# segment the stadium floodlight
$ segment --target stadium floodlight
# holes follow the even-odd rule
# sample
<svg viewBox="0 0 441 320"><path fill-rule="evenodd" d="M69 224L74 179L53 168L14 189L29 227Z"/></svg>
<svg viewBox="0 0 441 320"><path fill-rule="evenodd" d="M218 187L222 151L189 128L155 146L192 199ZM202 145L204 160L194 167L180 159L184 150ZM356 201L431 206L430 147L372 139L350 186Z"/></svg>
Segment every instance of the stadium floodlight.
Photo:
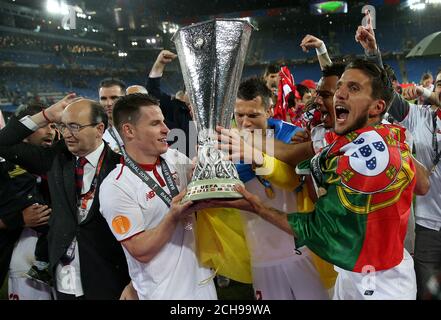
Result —
<svg viewBox="0 0 441 320"><path fill-rule="evenodd" d="M441 0L407 0L406 2L406 6L408 6L411 10L415 11L419 11L424 9L429 5L439 5L441 4Z"/></svg>
<svg viewBox="0 0 441 320"><path fill-rule="evenodd" d="M69 8L67 4L61 1L53 0L47 0L46 7L47 11L50 13L58 15L65 15L69 14Z"/></svg>
<svg viewBox="0 0 441 320"><path fill-rule="evenodd" d="M424 0L408 0L407 3L407 4L410 8L410 9L415 11L416 10L421 10L425 9L426 5Z"/></svg>
<svg viewBox="0 0 441 320"><path fill-rule="evenodd" d="M176 32L179 28L179 25L169 22L166 21L162 22L162 27L163 33L168 33L172 34Z"/></svg>
<svg viewBox="0 0 441 320"><path fill-rule="evenodd" d="M47 0L46 8L49 13L57 14L58 13L58 9L59 5L57 1L55 0Z"/></svg>
<svg viewBox="0 0 441 320"><path fill-rule="evenodd" d="M422 10L426 8L426 4L424 3L420 3L412 5L410 7L411 10Z"/></svg>
<svg viewBox="0 0 441 320"><path fill-rule="evenodd" d="M60 14L63 15L68 15L69 13L69 8L67 4L63 2L60 2L60 7L59 5L60 10Z"/></svg>
<svg viewBox="0 0 441 320"><path fill-rule="evenodd" d="M168 29L168 33L173 34L178 30L178 29L173 26L172 26Z"/></svg>

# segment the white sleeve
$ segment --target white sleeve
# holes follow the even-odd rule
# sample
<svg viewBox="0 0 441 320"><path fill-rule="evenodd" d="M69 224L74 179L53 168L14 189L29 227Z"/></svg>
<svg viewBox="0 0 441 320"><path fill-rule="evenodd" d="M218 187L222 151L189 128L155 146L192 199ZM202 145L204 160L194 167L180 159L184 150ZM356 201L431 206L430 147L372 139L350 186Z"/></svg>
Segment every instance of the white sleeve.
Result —
<svg viewBox="0 0 441 320"><path fill-rule="evenodd" d="M39 129L38 125L33 121L29 115L20 119L19 121L29 129L33 131L35 131Z"/></svg>
<svg viewBox="0 0 441 320"><path fill-rule="evenodd" d="M135 197L136 193L130 193L130 189L125 186L120 185L118 181L114 181L106 179L101 186L99 195L100 201L100 210L115 237L119 242L129 238L138 233L145 231L145 225L142 212L137 200Z"/></svg>
<svg viewBox="0 0 441 320"><path fill-rule="evenodd" d="M424 123L426 123L427 119L431 119L431 113L430 106L425 106L410 104L409 111L406 117L399 123L403 126L410 131L411 134L415 135L415 132L419 130L419 126L420 126Z"/></svg>

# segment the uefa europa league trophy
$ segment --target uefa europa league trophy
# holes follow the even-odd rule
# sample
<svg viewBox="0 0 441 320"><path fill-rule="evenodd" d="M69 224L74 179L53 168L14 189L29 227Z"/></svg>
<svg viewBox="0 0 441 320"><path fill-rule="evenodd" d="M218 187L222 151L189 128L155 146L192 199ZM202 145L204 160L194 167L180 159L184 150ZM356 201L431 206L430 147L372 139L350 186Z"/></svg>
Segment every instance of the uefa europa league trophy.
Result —
<svg viewBox="0 0 441 320"><path fill-rule="evenodd" d="M179 29L173 37L180 63L186 88L193 110L193 117L197 124L198 136L198 161L186 195L183 200L198 200L214 198L242 198L241 194L235 191L234 184L243 184L240 180L236 168L232 162L224 159L224 153L216 148L215 129L217 124L229 129L233 113L238 88L240 81L252 27L248 22L242 20L226 19L217 19L196 24Z"/></svg>

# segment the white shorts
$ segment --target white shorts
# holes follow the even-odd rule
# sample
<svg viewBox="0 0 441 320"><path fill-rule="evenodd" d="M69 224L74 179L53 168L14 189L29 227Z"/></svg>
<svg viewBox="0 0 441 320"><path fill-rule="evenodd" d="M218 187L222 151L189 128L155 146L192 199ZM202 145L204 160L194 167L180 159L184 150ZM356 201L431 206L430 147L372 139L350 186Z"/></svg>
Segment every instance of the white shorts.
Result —
<svg viewBox="0 0 441 320"><path fill-rule="evenodd" d="M37 233L33 230L29 228L24 228L21 234L19 240L15 244L13 252L11 258L9 268L9 274L13 277L21 277L23 273L27 272L32 266L35 259L35 249L38 238Z"/></svg>
<svg viewBox="0 0 441 320"><path fill-rule="evenodd" d="M311 258L307 253L303 253L304 257L300 258L295 256L282 260L269 262L268 264L261 264L252 267L253 277L253 285L257 300L329 300L329 295L321 282L319 274L315 268Z"/></svg>
<svg viewBox="0 0 441 320"><path fill-rule="evenodd" d="M351 272L337 267L334 268L338 273L336 281L333 299L336 300L416 300L416 280L413 259L405 249L403 261L398 265L390 269L376 272L362 273Z"/></svg>
<svg viewBox="0 0 441 320"><path fill-rule="evenodd" d="M8 292L10 300L51 300L51 289L50 287L27 278L23 274L27 272L31 267L35 259L34 253L37 240L37 233L33 230L29 228L24 228L14 248L9 267Z"/></svg>
<svg viewBox="0 0 441 320"><path fill-rule="evenodd" d="M27 278L21 277L9 277L8 282L8 294L9 300L52 300L52 288L46 285L37 282Z"/></svg>

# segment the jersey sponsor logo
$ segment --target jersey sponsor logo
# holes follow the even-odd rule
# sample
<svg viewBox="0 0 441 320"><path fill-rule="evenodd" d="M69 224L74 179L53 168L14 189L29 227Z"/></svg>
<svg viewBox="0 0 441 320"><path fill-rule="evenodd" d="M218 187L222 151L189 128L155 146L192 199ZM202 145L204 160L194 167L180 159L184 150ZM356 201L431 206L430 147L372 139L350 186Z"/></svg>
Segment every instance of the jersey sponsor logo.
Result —
<svg viewBox="0 0 441 320"><path fill-rule="evenodd" d="M374 294L374 290L366 290L364 293L365 296L372 296Z"/></svg>
<svg viewBox="0 0 441 320"><path fill-rule="evenodd" d="M130 229L131 224L129 219L126 216L120 215L116 216L115 216L112 221L112 227L115 233L122 235L128 233L128 232Z"/></svg>
<svg viewBox="0 0 441 320"><path fill-rule="evenodd" d="M155 197L156 195L155 191L152 190L146 193L146 199L147 201Z"/></svg>

